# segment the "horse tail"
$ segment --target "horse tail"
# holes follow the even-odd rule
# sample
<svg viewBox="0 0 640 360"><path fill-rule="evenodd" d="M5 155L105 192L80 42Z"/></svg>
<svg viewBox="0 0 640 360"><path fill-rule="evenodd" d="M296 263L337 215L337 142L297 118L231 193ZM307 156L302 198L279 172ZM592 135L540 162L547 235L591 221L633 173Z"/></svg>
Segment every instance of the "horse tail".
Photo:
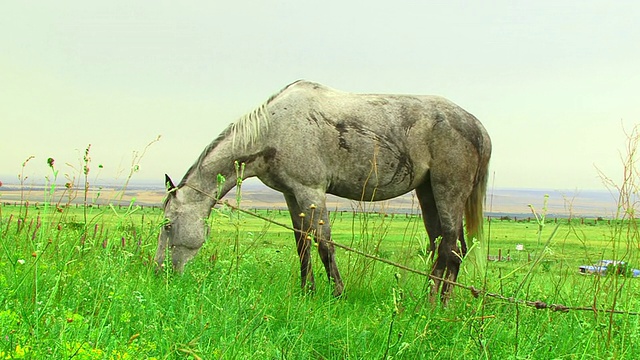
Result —
<svg viewBox="0 0 640 360"><path fill-rule="evenodd" d="M485 200L488 178L488 161L481 165L471 194L467 200L465 207L465 214L467 233L471 238L475 237L477 240L481 241L483 237L483 207Z"/></svg>
<svg viewBox="0 0 640 360"><path fill-rule="evenodd" d="M483 209L487 187L489 174L489 163L491 151L491 144L488 136L485 134L483 146L478 149L479 155L479 163L472 191L465 205L465 220L468 237L472 242L475 237L477 241L473 257L481 269L486 261L486 255L483 250L484 247L482 243L483 237L483 226L484 222Z"/></svg>

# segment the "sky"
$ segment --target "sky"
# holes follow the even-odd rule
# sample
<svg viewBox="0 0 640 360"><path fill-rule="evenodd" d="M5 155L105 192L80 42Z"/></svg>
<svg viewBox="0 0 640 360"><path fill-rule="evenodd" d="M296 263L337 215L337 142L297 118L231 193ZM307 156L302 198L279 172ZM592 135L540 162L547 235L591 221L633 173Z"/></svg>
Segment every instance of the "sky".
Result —
<svg viewBox="0 0 640 360"><path fill-rule="evenodd" d="M165 172L178 182L205 147L228 125L291 82L304 78L349 92L444 95L479 118L493 139L490 187L565 190L605 189L599 171L620 184L628 132L640 121L640 2L634 1L404 1L224 1L212 0L183 2L153 1L73 1L5 2L0 10L0 181L7 184L19 182L19 173L26 182L44 182L55 177L46 160L53 157L58 180L81 177L84 152L89 145L91 183L125 180L133 164L138 166L132 179L162 184Z"/></svg>

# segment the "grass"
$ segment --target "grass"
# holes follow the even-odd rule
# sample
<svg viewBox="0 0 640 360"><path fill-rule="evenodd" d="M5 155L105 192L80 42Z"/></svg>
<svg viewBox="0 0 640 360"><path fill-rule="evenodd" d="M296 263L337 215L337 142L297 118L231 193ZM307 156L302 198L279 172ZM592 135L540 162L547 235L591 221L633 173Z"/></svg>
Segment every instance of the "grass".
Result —
<svg viewBox="0 0 640 360"><path fill-rule="evenodd" d="M303 295L299 289L299 266L291 232L243 214L231 214L225 210L213 212L211 237L182 277L169 274L154 275L151 264L162 216L161 211L132 205L127 208L88 209L88 223L84 224L85 209L46 207L35 210L9 206L1 207L0 296L0 358L109 358L409 358L632 358L638 351L638 316L592 311L551 312L488 297L474 298L470 292L459 288L447 309L429 303L423 294L427 283L423 277L338 250L338 259L346 281L346 298L333 299L328 281L318 281L318 292L313 296ZM638 279L577 275L577 265L614 255L616 227L627 223L568 224L563 220L549 246L539 245L536 222L493 221L491 225L491 249L515 249L516 242L524 245L525 252L510 251L512 261L489 263L486 290L498 295L582 307L638 311ZM335 213L332 221L336 241L418 269L427 269L421 220L417 216ZM287 212L269 211L261 214L287 224ZM482 283L463 272L458 280L480 288ZM316 254L314 268L320 280L326 277ZM542 234L545 241L553 229L547 225ZM637 258L626 256L632 264L640 264Z"/></svg>

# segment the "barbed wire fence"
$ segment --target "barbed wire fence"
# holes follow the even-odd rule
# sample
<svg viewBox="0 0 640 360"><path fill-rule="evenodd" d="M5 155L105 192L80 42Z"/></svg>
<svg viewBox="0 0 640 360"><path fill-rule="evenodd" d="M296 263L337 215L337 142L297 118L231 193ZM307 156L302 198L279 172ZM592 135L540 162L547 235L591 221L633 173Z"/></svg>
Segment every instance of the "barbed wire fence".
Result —
<svg viewBox="0 0 640 360"><path fill-rule="evenodd" d="M587 311L596 313L619 314L624 315L639 316L640 312L611 309L593 306L568 306L561 304L548 303L538 300L533 301L531 300L509 297L482 289L437 277L424 271L418 270L393 261L376 256L330 240L320 240L334 246L378 262L384 263L391 266L419 275L435 280L439 280L447 283L457 288L464 289L470 292L474 298L483 296L503 301L507 303L522 305L540 310L546 310L565 313L572 311ZM294 232L299 232L301 231L249 210L243 209L237 206L231 204L225 200L224 205L235 211L243 213L270 223Z"/></svg>

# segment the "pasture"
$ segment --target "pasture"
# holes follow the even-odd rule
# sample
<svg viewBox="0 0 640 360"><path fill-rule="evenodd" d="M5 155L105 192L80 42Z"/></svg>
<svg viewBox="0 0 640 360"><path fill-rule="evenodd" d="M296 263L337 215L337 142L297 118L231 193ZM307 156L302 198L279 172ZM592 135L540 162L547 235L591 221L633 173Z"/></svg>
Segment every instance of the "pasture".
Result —
<svg viewBox="0 0 640 360"><path fill-rule="evenodd" d="M464 262L458 282L488 291L477 293L458 287L447 307L431 303L425 293L429 278L337 248L337 260L345 280L345 296L335 299L315 250L312 263L318 276L316 294L305 294L300 290L299 263L291 230L220 206L210 216L211 236L183 275L154 274L152 263L163 218L161 210L132 205L123 207L80 208L49 205L27 207L0 205L0 358L149 359L273 358L290 359L392 358L396 359L437 358L537 359L558 358L568 359L635 358L639 350L640 279L617 276L579 276L576 267L605 258L618 258L640 267L638 233L635 221L552 220L516 222L512 220L484 220L489 253L495 257L499 252L510 261L488 261L486 273L476 273L471 265ZM381 206L368 204L353 212L331 212L334 242L425 272L431 269L428 240L418 214L393 214L381 212ZM263 211L259 215L289 226L289 214L283 210ZM561 306L543 309L553 303Z"/></svg>

